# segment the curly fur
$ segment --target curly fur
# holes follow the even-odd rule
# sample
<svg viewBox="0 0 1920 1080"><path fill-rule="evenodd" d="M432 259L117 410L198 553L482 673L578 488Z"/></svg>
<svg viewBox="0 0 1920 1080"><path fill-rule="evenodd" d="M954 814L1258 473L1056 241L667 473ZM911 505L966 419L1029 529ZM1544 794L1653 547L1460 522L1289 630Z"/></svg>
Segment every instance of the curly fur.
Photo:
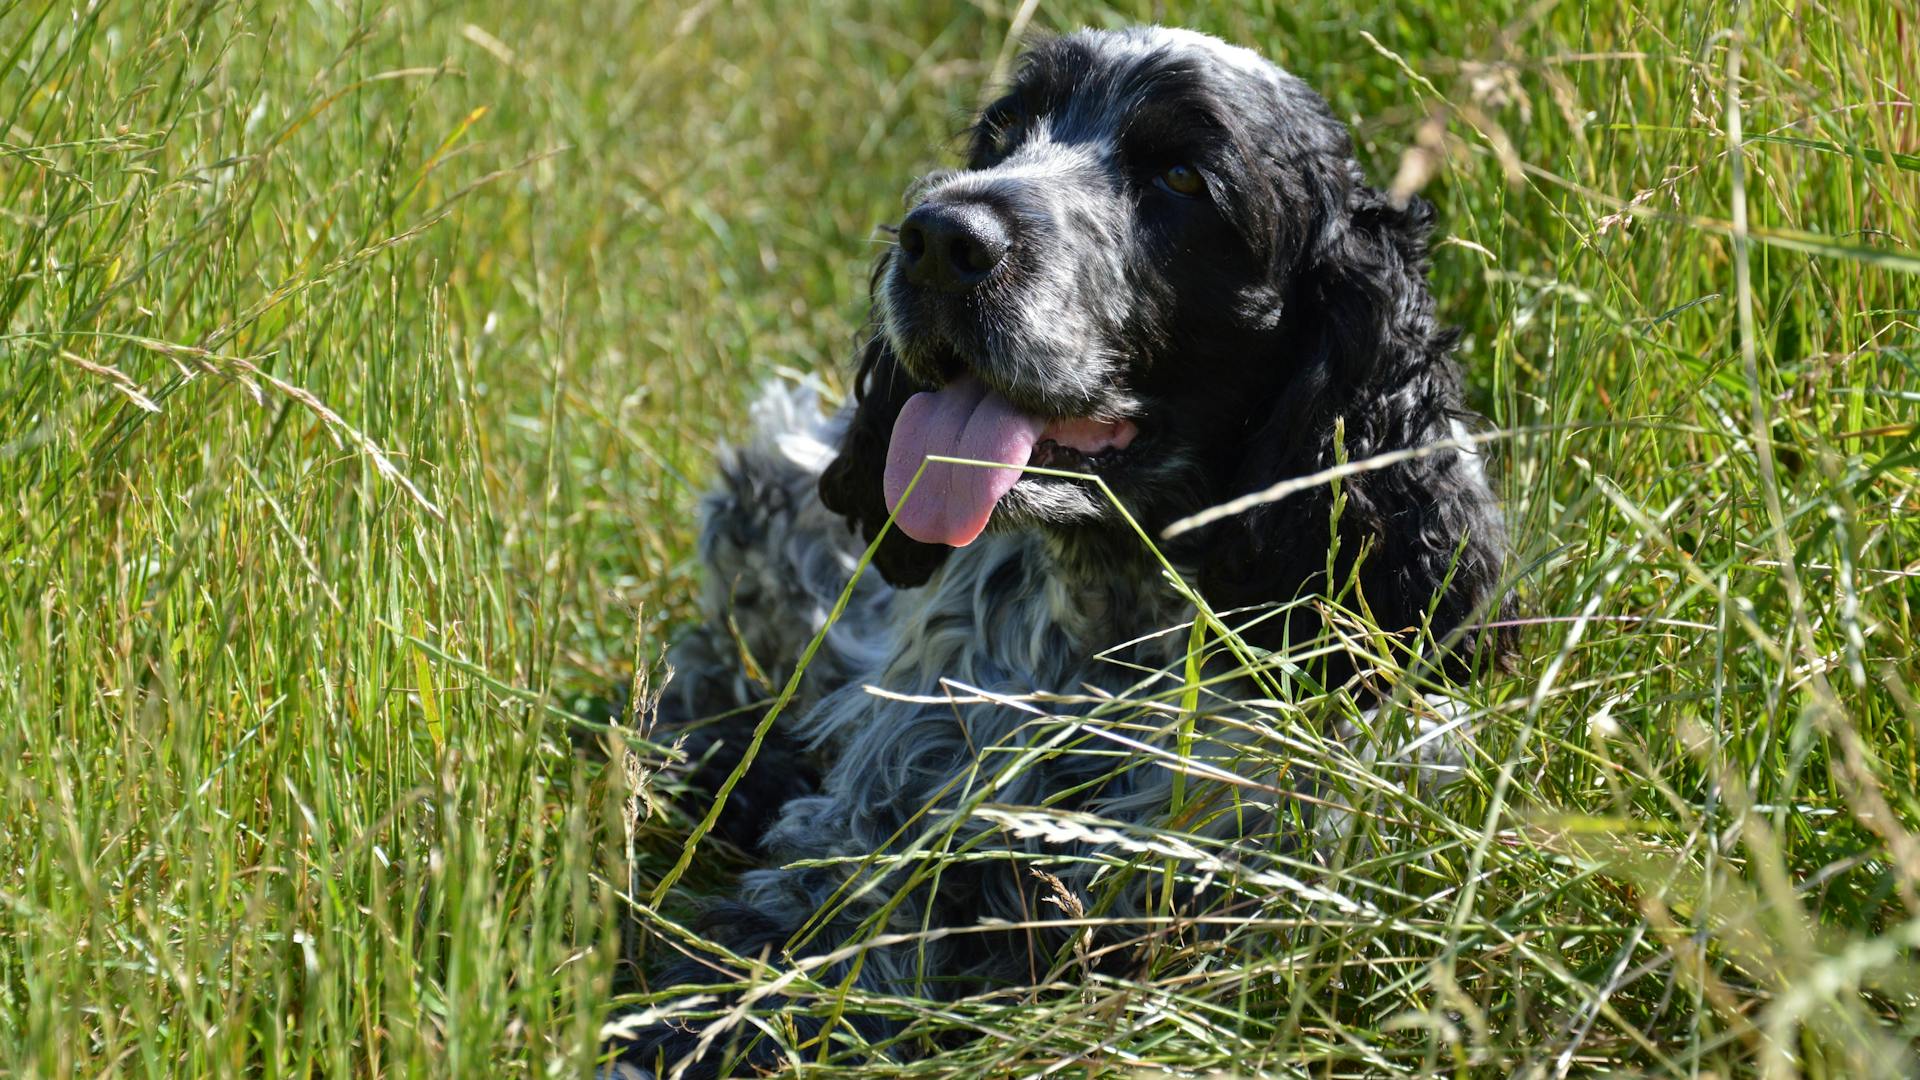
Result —
<svg viewBox="0 0 1920 1080"><path fill-rule="evenodd" d="M1007 262L983 288L960 299L918 291L889 258L875 271L875 334L862 353L849 408L822 420L809 392L773 391L756 410L756 439L722 459L722 482L703 506L704 623L676 646L664 722L693 728L710 780L731 773L766 700L819 628L871 540L876 561L804 676L799 694L722 818L732 836L758 839L768 862L706 914L705 932L740 955L817 956L874 933L918 936L861 951L857 979L869 989L943 998L1044 977L1060 937L981 929L984 920L1031 922L1048 910L1027 867L1042 859L1066 889L1085 896L1098 872L1099 829L1071 839L1010 825L1007 808L1040 805L1106 822L1152 822L1169 808L1176 775L1139 750L1173 738L1138 723L1117 741L1093 703L1179 663L1185 635L1157 633L1192 614L1122 517L1087 481L1025 478L995 508L988 533L961 550L926 544L889 529L881 480L895 419L908 397L968 370L1035 415L1132 417L1140 440L1099 473L1150 534L1203 507L1347 460L1446 441L1472 423L1424 275L1431 209L1417 200L1400 207L1363 182L1344 128L1305 85L1253 53L1186 31L1145 29L1071 34L1033 48L1007 96L982 114L965 168L921 181L920 200L977 203L1004 215L1017 238ZM1436 669L1463 678L1504 644L1470 628L1499 604L1504 530L1478 454L1447 451L1348 477L1336 522L1333 491L1319 488L1180 536L1162 551L1217 609L1258 608L1248 639L1267 648L1295 647L1321 636L1322 595L1361 605L1383 629L1430 634ZM691 1076L772 1063L766 1041L704 1047L697 1029L655 1023L617 1040L631 1063L681 1062ZM1185 823L1189 831L1310 846L1272 803ZM1415 699L1406 722L1426 768L1446 773L1448 715ZM1323 648L1302 674L1370 701L1384 700L1345 654ZM1203 725L1185 754L1230 769L1246 725ZM1206 177L1204 198L1174 197L1151 179L1170 162L1190 163ZM1023 855L953 861L926 877L903 855L932 847ZM657 986L714 981L714 969L697 958L663 974ZM1145 911L1145 884L1119 891L1111 916ZM1347 725L1333 730L1366 759L1382 752ZM888 1025L850 1016L870 1038ZM819 978L851 974L850 959Z"/></svg>

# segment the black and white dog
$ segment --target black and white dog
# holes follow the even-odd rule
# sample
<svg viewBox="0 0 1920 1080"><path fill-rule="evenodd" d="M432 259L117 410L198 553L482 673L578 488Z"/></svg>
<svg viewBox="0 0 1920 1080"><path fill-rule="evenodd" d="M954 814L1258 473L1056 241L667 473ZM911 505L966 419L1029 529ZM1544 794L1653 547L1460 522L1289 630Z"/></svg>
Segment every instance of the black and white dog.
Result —
<svg viewBox="0 0 1920 1080"><path fill-rule="evenodd" d="M1302 692L1414 713L1414 729L1442 720L1326 632L1336 610L1359 611L1409 644L1427 671L1461 677L1501 645L1477 626L1502 606L1502 517L1466 433L1471 417L1424 276L1429 206L1396 203L1363 181L1345 128L1308 86L1256 54L1190 31L1143 29L1069 34L1030 49L1009 91L977 119L964 169L927 176L874 276L874 324L849 408L823 419L808 391L774 392L756 407L757 436L723 461L723 481L704 506L705 624L677 645L661 723L685 729L714 787L739 765L772 690L784 685L875 538L874 567L857 584L721 818L722 829L767 855L730 901L708 908L704 936L787 977L777 993L719 994L720 1020L688 1021L666 1006L616 1020L609 1033L631 1067L700 1076L783 1061L769 1030L821 1034L795 1003L823 985L946 999L1043 977L1063 933L1048 936L1043 893L1100 894L1108 920L1145 910L1149 873L1130 886L1111 838L1179 811L1180 832L1298 851L1311 846L1286 798L1202 807L1184 784L1234 770L1256 726L1226 718L1249 709L1249 650ZM1181 580L1241 631L1228 673L1195 708L1139 704L1180 701L1181 671L1196 607ZM1417 451L1162 540L1169 523L1277 482L1394 452ZM691 955L653 989L742 979L739 964ZM831 1038L873 1039L891 1029L847 1006ZM1064 833L1018 811L1042 807L1084 823ZM771 1027L741 1022L750 1009L783 1016ZM1359 740L1358 727L1328 722L1333 737ZM999 465L923 464L930 455Z"/></svg>

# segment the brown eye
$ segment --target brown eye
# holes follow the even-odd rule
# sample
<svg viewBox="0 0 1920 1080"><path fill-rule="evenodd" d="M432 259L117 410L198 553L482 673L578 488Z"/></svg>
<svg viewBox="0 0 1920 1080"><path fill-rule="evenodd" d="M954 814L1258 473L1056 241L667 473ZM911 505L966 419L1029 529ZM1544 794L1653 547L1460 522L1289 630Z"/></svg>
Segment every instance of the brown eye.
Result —
<svg viewBox="0 0 1920 1080"><path fill-rule="evenodd" d="M1204 179L1199 171L1192 166L1181 164L1170 167L1156 178L1156 183L1170 192L1187 197L1199 196L1205 189Z"/></svg>

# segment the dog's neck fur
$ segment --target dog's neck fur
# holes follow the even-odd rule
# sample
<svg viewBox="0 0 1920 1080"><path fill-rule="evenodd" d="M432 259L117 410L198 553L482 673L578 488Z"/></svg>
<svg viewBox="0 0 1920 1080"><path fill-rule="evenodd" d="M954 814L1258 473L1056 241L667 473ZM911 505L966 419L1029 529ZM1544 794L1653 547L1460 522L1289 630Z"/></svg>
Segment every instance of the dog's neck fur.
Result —
<svg viewBox="0 0 1920 1080"><path fill-rule="evenodd" d="M1175 624L1180 618L1173 588L1164 581L1155 559L1142 540L1130 531L1122 535L1102 525L1064 530L1045 529L1035 534L1034 557L1050 574L1052 613L1094 651Z"/></svg>

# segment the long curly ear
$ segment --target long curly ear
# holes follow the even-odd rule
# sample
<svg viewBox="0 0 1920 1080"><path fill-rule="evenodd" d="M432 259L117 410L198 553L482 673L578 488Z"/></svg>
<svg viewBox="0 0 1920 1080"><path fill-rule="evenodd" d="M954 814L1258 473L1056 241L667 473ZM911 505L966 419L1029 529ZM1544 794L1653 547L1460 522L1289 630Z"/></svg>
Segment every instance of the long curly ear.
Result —
<svg viewBox="0 0 1920 1080"><path fill-rule="evenodd" d="M856 524L869 544L879 534L889 515L883 492L884 469L894 421L907 398L917 389L901 369L883 335L875 332L861 355L854 388L856 406L835 459L823 472L818 487L825 506ZM925 583L952 552L952 548L915 541L896 528L890 530L875 552L874 563L886 580L895 587L915 587Z"/></svg>
<svg viewBox="0 0 1920 1080"><path fill-rule="evenodd" d="M1421 199L1396 207L1382 192L1362 184L1350 159L1327 178L1328 216L1298 267L1285 315L1284 361L1294 371L1253 425L1231 490L1236 496L1336 465L1458 438L1477 420L1461 403L1461 375L1449 356L1457 335L1438 326L1424 270L1433 209ZM1248 606L1334 592L1349 609L1363 602L1381 628L1395 632L1425 628L1450 647L1444 666L1461 674L1476 653L1503 651L1506 641L1462 630L1504 604L1498 593L1506 547L1502 517L1477 453L1446 450L1346 477L1338 526L1333 526L1334 489L1325 484L1238 515L1211 537L1200 580L1214 602ZM1305 644L1321 630L1315 605L1304 602L1254 634L1264 644ZM1340 679L1351 664L1333 660L1325 674ZM1334 559L1327 558L1330 538L1338 543ZM1342 591L1355 580L1360 597Z"/></svg>

